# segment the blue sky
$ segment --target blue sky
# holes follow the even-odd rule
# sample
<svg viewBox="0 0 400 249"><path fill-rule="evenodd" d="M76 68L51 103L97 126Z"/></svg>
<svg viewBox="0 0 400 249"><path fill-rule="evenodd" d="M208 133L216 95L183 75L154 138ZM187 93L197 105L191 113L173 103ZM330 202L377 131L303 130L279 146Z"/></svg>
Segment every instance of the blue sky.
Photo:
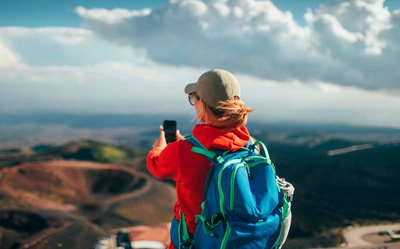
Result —
<svg viewBox="0 0 400 249"><path fill-rule="evenodd" d="M265 1L247 0L174 0L132 1L24 0L2 0L0 6L0 112L17 113L54 111L80 113L172 113L195 113L189 105L182 89L186 83L196 81L200 74L211 68L224 68L234 73L242 84L242 97L249 106L257 108L252 117L266 122L339 123L374 126L400 127L400 85L398 81L400 74L400 1L390 0L310 0L306 1L286 0Z"/></svg>
<svg viewBox="0 0 400 249"><path fill-rule="evenodd" d="M2 0L0 3L0 26L21 26L30 27L53 26L60 26L79 27L82 21L82 20L73 10L78 6L83 6L87 8L105 8L110 9L119 7L120 8L136 9L149 8L157 8L167 3L167 0L118 0L112 1L108 0L40 0L36 1L26 0Z"/></svg>
<svg viewBox="0 0 400 249"><path fill-rule="evenodd" d="M60 26L79 27L83 20L77 16L74 10L77 6L83 6L87 8L104 8L108 9L119 8L135 9L150 8L159 8L168 3L168 0L95 0L39 0L35 1L29 0L4 0L0 2L0 26L18 26L31 27L54 26ZM307 0L303 1L295 0L274 0L274 4L283 11L290 11L298 23L304 24L303 16L307 8L317 9L319 5L334 1L318 0ZM400 1L394 0L386 0L383 4L391 10L400 9Z"/></svg>

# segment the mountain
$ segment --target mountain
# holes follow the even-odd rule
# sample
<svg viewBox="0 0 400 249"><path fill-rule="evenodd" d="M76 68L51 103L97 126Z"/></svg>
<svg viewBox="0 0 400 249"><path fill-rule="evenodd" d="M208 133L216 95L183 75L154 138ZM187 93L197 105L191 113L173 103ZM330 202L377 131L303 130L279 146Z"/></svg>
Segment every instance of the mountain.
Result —
<svg viewBox="0 0 400 249"><path fill-rule="evenodd" d="M152 225L158 222L169 222L172 215L172 207L175 199L174 186L171 182L157 180L146 171L145 156L158 133L156 124L155 128L138 128L133 134L128 130L106 130L115 138L99 139L107 136L96 136L96 140L90 139L80 139L54 144L43 141L32 146L14 146L0 150L0 188L1 192L0 213L0 224L1 242L5 243L3 238L14 238L14 245L7 242L10 248L22 248L23 244L36 243L44 246L45 241L63 243L63 248L71 248L65 240L61 241L68 234L68 239L80 240L69 230L74 223L74 231L87 231L81 236L88 236L88 241L93 241L94 237L107 234L114 228L138 225ZM399 194L400 186L398 179L400 160L398 156L400 145L395 135L391 141L381 139L377 140L365 139L368 135L366 131L361 132L366 136L358 140L351 137L336 137L322 130L296 130L292 132L283 127L276 126L275 133L268 126L248 126L252 134L266 144L279 176L285 178L296 187L292 209L293 219L291 230L285 248L309 248L335 246L344 242L341 233L343 228L360 225L397 222L400 217L400 202L395 197ZM23 231L7 217L12 217L16 211L24 224L37 224L28 232ZM136 193L150 182L152 187L143 194L132 198L128 195ZM22 193L16 197L9 192L5 186L6 182ZM50 209L38 206L34 200L44 200L54 206ZM388 129L386 134L396 134L397 130ZM88 169L88 163L94 163L96 169ZM25 201L21 196L31 197L30 202ZM103 206L102 201L89 200L105 200L108 204ZM43 191L34 191L39 187ZM129 185L134 182L140 185ZM42 179L39 183L34 179Z"/></svg>

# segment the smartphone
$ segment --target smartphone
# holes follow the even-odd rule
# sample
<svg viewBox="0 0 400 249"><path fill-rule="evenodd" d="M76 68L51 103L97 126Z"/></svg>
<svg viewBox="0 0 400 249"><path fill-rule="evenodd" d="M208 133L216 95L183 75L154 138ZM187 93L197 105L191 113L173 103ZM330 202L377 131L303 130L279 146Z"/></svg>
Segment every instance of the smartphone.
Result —
<svg viewBox="0 0 400 249"><path fill-rule="evenodd" d="M177 124L175 120L164 120L163 125L164 130L165 134L166 142L169 143L176 141L176 136Z"/></svg>

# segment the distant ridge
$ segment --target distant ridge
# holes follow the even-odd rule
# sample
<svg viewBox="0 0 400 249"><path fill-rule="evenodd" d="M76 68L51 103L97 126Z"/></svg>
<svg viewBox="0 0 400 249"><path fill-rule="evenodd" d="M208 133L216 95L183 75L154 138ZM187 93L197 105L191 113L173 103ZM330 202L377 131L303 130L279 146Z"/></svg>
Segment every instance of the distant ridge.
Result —
<svg viewBox="0 0 400 249"><path fill-rule="evenodd" d="M25 124L52 125L63 125L74 128L100 129L113 128L150 128L157 129L164 119L175 119L178 123L178 127L181 131L181 134L188 134L196 122L194 114L175 115L162 113L156 114L83 114L61 113L0 113L0 125L4 125L9 126ZM323 132L331 136L335 136L351 138L356 138L363 141L370 140L381 141L396 138L400 139L400 128L386 127L377 127L361 126L342 124L318 123L275 122L271 122L254 119L250 115L247 127L251 130L268 130L269 132L280 133L307 132Z"/></svg>

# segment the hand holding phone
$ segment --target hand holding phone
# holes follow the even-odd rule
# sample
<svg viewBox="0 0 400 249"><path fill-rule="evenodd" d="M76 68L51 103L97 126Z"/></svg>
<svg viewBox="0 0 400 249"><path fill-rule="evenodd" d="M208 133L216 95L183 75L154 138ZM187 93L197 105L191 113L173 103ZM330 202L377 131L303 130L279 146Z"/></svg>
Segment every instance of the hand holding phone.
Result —
<svg viewBox="0 0 400 249"><path fill-rule="evenodd" d="M164 120L163 125L165 136L167 144L172 142L176 141L176 138L177 124L175 120Z"/></svg>

